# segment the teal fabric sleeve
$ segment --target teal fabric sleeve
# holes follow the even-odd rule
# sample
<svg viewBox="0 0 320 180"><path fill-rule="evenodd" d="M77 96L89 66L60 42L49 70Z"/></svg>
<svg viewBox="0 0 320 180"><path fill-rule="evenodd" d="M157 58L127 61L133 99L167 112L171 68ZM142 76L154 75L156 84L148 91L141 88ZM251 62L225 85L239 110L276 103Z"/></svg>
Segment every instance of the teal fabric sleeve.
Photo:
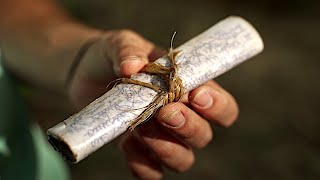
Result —
<svg viewBox="0 0 320 180"><path fill-rule="evenodd" d="M17 91L14 79L9 76L1 66L1 58L0 61L0 180L17 180L21 179L26 180L67 180L69 177L67 166L57 153L49 145L44 135L38 126L30 121L27 111Z"/></svg>

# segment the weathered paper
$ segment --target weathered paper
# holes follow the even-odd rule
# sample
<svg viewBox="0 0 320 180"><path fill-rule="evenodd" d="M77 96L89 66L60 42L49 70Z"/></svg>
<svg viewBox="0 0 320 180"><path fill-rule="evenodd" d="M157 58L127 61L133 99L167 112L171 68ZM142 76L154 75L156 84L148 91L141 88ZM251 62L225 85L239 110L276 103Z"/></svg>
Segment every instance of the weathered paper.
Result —
<svg viewBox="0 0 320 180"><path fill-rule="evenodd" d="M119 84L77 113L48 130L49 141L52 143L56 150L60 151L65 158L73 163L78 162L104 145L108 143L126 131L135 118L142 113L145 107L153 101L157 94L154 90L136 85L130 84ZM255 29L246 21L239 17L229 17L177 48L182 51L181 55L177 57L178 73L183 82L184 87L187 92L229 70L240 63L263 51L263 43L261 38ZM140 73L131 78L157 85L162 84L158 77ZM171 66L166 56L155 61L166 66Z"/></svg>

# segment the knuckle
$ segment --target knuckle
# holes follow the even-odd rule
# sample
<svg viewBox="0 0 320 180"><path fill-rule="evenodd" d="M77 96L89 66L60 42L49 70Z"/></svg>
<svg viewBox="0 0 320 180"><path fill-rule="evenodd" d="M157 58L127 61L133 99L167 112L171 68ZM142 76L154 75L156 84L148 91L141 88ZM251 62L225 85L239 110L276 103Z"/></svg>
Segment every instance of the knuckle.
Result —
<svg viewBox="0 0 320 180"><path fill-rule="evenodd" d="M109 39L111 43L110 44L110 48L115 47L113 46L119 47L120 45L121 49L123 45L128 44L132 44L132 42L134 42L138 39L139 35L133 31L128 29L121 29L123 30L118 30L113 32L113 34L110 39Z"/></svg>
<svg viewBox="0 0 320 180"><path fill-rule="evenodd" d="M131 37L132 36L137 36L137 33L129 29L122 29L117 32L118 37L123 38Z"/></svg>
<svg viewBox="0 0 320 180"><path fill-rule="evenodd" d="M137 47L136 49L136 47L131 45L132 44L123 44L121 47L121 49L119 49L119 56L120 58L124 58L131 55L132 53L136 52Z"/></svg>

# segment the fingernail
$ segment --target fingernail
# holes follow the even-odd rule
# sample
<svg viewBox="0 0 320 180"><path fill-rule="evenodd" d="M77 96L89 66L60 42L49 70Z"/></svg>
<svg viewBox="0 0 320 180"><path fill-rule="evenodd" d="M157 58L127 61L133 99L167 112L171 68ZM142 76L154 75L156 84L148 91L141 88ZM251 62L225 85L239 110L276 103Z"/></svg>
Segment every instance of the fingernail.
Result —
<svg viewBox="0 0 320 180"><path fill-rule="evenodd" d="M192 100L192 103L203 109L206 109L212 106L213 102L213 99L212 98L206 90L203 89L201 90L196 94Z"/></svg>
<svg viewBox="0 0 320 180"><path fill-rule="evenodd" d="M134 64L144 62L142 63L147 63L148 60L144 58L137 56L129 56L125 58L123 58L121 63L120 66L122 66L127 63L129 63Z"/></svg>
<svg viewBox="0 0 320 180"><path fill-rule="evenodd" d="M170 127L174 127L175 128L180 127L184 124L185 120L184 116L183 115L179 109L172 112L172 113L167 116L164 116L163 119L163 123L168 126Z"/></svg>

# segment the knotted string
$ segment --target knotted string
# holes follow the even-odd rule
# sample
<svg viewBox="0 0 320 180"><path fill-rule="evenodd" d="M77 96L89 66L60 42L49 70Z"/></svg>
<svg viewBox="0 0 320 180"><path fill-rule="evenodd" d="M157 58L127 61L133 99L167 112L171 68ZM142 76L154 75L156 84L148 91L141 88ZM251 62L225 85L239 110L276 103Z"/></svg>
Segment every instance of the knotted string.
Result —
<svg viewBox="0 0 320 180"><path fill-rule="evenodd" d="M171 67L166 67L154 62L149 63L140 71L147 74L156 75L160 77L165 83L167 88L165 89L161 88L160 86L156 86L150 83L146 83L141 81L136 80L127 78L122 78L121 81L122 83L139 85L145 87L155 90L158 93L156 97L149 105L145 107L145 109L131 124L129 128L132 132L135 127L144 122L148 120L156 111L160 107L159 104L165 105L173 102L177 102L181 99L185 92L182 81L178 75L178 66L176 62L176 58L180 53L182 51L175 51L172 46L174 37L176 33L175 31L171 40L171 45L169 51L167 55L169 60L171 64Z"/></svg>

